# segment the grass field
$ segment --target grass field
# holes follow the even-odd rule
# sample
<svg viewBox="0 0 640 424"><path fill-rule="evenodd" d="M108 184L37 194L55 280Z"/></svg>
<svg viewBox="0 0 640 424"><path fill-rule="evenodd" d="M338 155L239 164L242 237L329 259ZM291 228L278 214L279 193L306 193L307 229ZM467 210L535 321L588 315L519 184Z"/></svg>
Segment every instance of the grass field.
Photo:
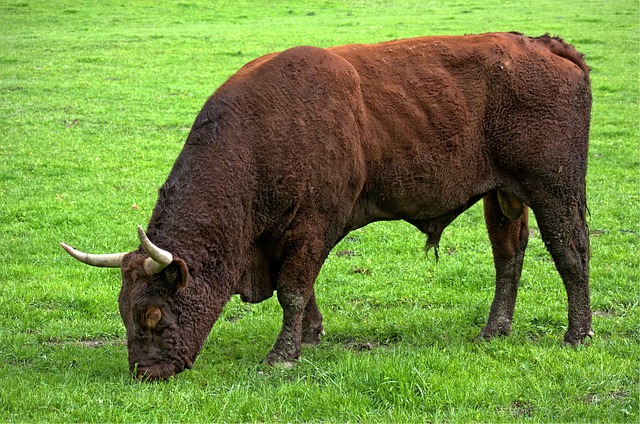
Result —
<svg viewBox="0 0 640 424"><path fill-rule="evenodd" d="M0 422L68 421L222 422L472 422L637 422L639 418L640 332L640 248L639 13L637 0L505 2L494 0L436 1L177 1L113 1L3 0L0 7L0 282ZM591 68L594 100L588 184L592 252L591 279L595 337L584 346L572 349L561 343L567 320L566 293L533 221L512 335L489 342L474 341L487 316L494 288L493 262L479 204L463 215L444 232L439 263L423 254L424 237L404 222L375 224L352 233L332 253L315 285L327 333L321 346L303 349L302 359L292 370L260 364L280 330L280 308L274 299L252 306L233 298L213 330L194 368L162 384L139 384L128 375L125 330L118 312L119 271L85 267L70 259L57 245L62 240L92 252L128 251L137 247L135 225L146 225L156 197L204 100L240 66L259 55L301 44L324 46L436 34L460 34L502 30L561 35L584 53Z"/></svg>

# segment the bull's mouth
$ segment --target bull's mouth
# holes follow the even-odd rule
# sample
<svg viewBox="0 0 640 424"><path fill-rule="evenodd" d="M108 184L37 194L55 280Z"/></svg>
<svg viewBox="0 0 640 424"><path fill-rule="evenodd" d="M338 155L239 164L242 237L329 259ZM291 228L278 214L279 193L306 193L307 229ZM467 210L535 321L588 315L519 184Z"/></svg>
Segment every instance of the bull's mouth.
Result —
<svg viewBox="0 0 640 424"><path fill-rule="evenodd" d="M136 367L132 372L135 376L136 380L146 382L167 380L170 377L178 373L180 371L166 371L162 368L151 366L153 367Z"/></svg>
<svg viewBox="0 0 640 424"><path fill-rule="evenodd" d="M152 381L160 381L165 380L181 372L186 369L191 369L193 364L191 361L185 361L183 365L169 364L142 366L136 363L131 368L131 373L135 376L136 380L149 382Z"/></svg>

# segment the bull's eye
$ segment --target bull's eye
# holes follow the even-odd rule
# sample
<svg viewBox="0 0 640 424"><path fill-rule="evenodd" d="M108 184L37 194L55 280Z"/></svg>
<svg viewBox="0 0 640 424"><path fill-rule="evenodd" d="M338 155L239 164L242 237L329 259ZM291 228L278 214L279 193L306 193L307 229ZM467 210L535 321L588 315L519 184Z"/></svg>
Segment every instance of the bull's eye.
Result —
<svg viewBox="0 0 640 424"><path fill-rule="evenodd" d="M162 317L162 313L160 309L156 307L149 307L146 312L143 320L142 321L146 327L152 329L156 328L158 323Z"/></svg>

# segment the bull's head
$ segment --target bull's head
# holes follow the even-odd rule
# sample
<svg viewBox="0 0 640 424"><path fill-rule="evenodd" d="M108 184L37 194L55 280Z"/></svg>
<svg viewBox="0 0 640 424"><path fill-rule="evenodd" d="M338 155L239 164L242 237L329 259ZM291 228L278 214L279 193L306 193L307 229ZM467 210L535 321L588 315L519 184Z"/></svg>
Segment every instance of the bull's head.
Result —
<svg viewBox="0 0 640 424"><path fill-rule="evenodd" d="M179 325L181 308L177 299L187 283L189 276L185 262L153 244L147 237L143 229L139 226L138 235L143 249L129 253L104 254L100 255L83 253L63 243L60 244L72 257L86 264L94 266L121 268L123 282L119 297L119 309L126 328L129 362L131 371L139 379L164 379L192 366L198 352L189 347L184 337L190 330Z"/></svg>

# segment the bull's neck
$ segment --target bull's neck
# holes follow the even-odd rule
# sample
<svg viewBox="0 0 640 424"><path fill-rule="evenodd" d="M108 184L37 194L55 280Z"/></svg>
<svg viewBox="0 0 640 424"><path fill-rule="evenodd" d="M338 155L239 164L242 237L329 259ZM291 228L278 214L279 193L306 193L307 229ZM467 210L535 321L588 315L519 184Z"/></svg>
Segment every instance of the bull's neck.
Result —
<svg viewBox="0 0 640 424"><path fill-rule="evenodd" d="M147 233L150 239L160 247L169 251L186 262L191 272L196 273L209 282L215 281L226 286L233 286L235 282L229 280L238 279L239 261L250 242L251 233L248 228L252 218L247 215L251 209L249 203L246 172L242 173L230 168L228 161L216 160L220 152L211 153L187 145L179 156L169 177L160 190L157 203L150 221Z"/></svg>

